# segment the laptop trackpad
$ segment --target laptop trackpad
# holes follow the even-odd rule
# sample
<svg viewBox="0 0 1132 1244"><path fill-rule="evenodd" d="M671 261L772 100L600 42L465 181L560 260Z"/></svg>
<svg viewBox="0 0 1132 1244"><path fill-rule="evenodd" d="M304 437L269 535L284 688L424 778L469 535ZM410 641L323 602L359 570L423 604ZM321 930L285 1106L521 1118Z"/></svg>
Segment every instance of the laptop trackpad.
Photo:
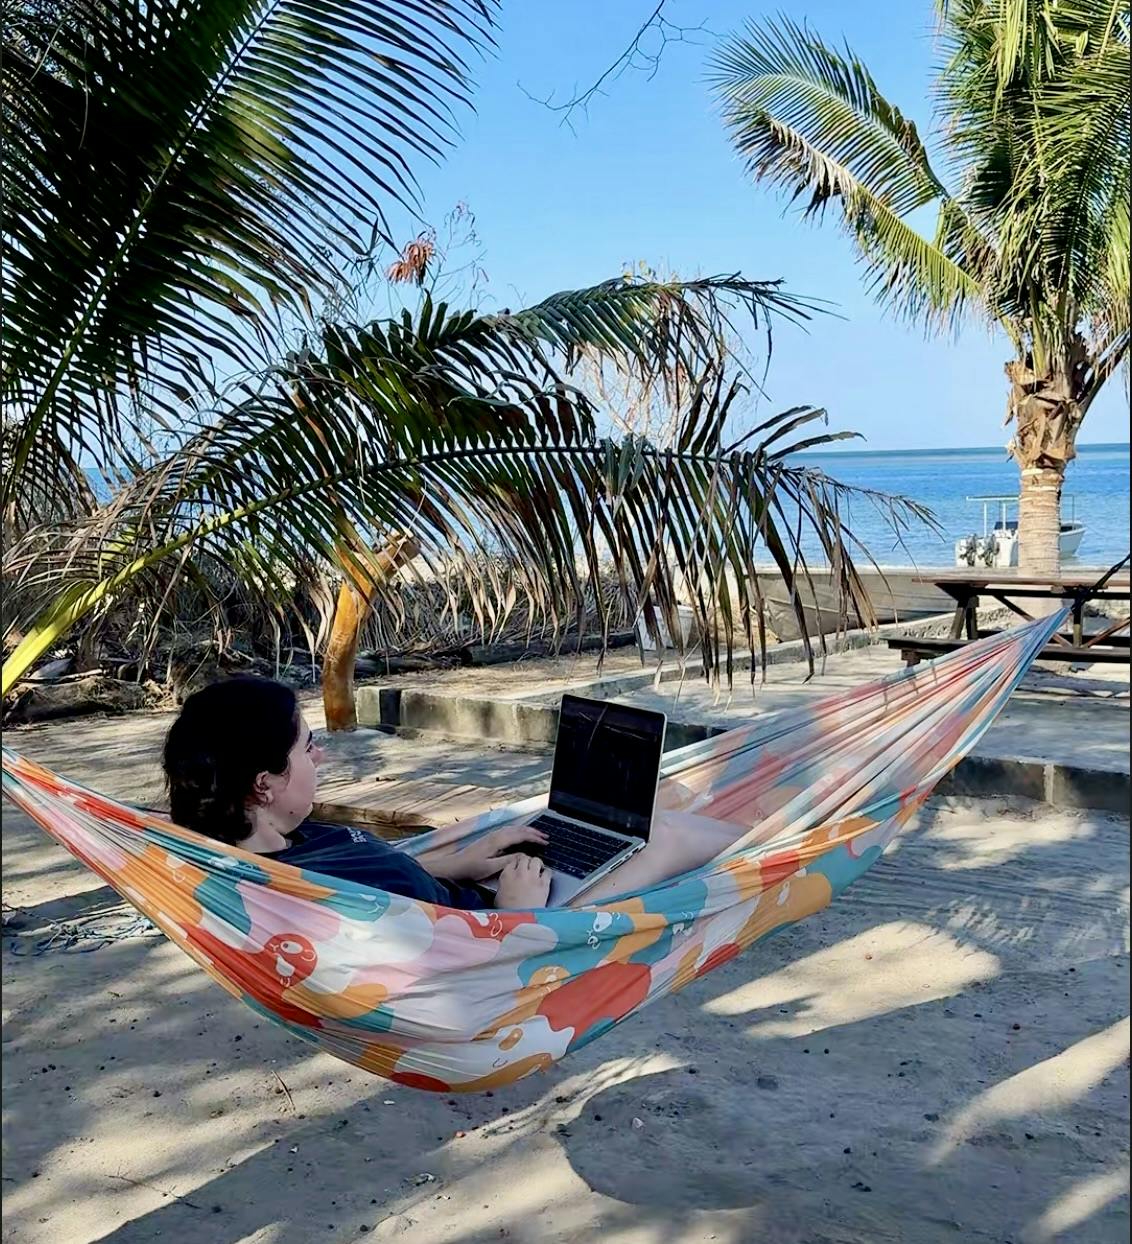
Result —
<svg viewBox="0 0 1132 1244"><path fill-rule="evenodd" d="M547 903L547 907L559 907L564 906L590 882L590 878L582 879L576 878L552 869L551 885Z"/></svg>
<svg viewBox="0 0 1132 1244"><path fill-rule="evenodd" d="M571 877L562 872L550 870L550 894L547 894L546 907L565 907L573 896L592 884L592 877ZM480 888L494 894L499 888L499 877L494 877L489 881L481 881L477 883Z"/></svg>
<svg viewBox="0 0 1132 1244"><path fill-rule="evenodd" d="M590 878L579 879L551 869L551 884L546 907L559 907L567 905L583 888L592 883ZM498 886L497 877L478 883L479 888L495 894Z"/></svg>

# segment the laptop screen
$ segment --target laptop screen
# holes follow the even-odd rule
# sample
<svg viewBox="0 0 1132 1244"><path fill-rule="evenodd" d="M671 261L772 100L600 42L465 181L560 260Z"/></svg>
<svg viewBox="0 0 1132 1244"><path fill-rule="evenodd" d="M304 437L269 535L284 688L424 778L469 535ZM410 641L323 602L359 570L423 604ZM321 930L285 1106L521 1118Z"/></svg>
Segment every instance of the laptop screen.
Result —
<svg viewBox="0 0 1132 1244"><path fill-rule="evenodd" d="M663 714L611 703L590 701L567 695L562 699L548 809L605 828L647 839L655 801L666 721Z"/></svg>

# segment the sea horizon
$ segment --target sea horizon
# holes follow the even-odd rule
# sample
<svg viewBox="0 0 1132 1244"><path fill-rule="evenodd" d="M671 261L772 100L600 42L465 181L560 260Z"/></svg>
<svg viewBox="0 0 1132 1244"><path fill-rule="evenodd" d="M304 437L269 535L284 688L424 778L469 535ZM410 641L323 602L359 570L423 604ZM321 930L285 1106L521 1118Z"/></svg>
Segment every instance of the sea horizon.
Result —
<svg viewBox="0 0 1132 1244"><path fill-rule="evenodd" d="M929 509L942 529L942 535L918 521L896 534L885 518L882 504L859 496L846 498L842 517L849 530L877 562L890 567L944 567L953 565L955 541L984 531L984 504L975 498L994 496L1018 497L1019 468L1002 447L955 447L913 450L829 448L790 456L793 465L820 469L840 483L909 499ZM1078 519L1086 530L1076 557L1062 559L1066 570L1111 566L1129 552L1129 442L1100 442L1077 446L1077 457L1068 464L1062 498L1062 520ZM807 556L822 561L813 539L803 539ZM1001 517L999 504L987 504L989 524ZM1016 501L1007 502L1008 517L1017 518Z"/></svg>
<svg viewBox="0 0 1132 1244"><path fill-rule="evenodd" d="M921 448L849 449L833 445L826 449L806 451L789 455L791 460L805 460L832 457L896 456L929 454L943 456L957 456L989 453L1000 454L1010 460L1006 449L1002 446L925 447ZM1075 445L1077 453L1097 451L1130 451L1132 443L1127 442L1094 442Z"/></svg>
<svg viewBox="0 0 1132 1244"><path fill-rule="evenodd" d="M983 532L983 504L970 498L993 495L1017 497L1019 485L1018 467L1002 447L950 447L930 449L830 449L791 455L787 461L799 466L820 468L841 484L909 499L928 509L942 528L942 535L918 520L896 533L885 517L882 502L863 496L844 495L842 519L858 546L854 557L864 566L871 559L888 569L954 566L954 545L958 539ZM1076 557L1063 559L1066 570L1111 566L1129 551L1129 473L1131 445L1127 442L1101 442L1077 446L1078 456L1068 465L1062 505L1063 519L1078 518L1087 529ZM803 535L805 556L815 568L825 561L812 535ZM93 473L88 472L97 497L105 501L110 492Z"/></svg>

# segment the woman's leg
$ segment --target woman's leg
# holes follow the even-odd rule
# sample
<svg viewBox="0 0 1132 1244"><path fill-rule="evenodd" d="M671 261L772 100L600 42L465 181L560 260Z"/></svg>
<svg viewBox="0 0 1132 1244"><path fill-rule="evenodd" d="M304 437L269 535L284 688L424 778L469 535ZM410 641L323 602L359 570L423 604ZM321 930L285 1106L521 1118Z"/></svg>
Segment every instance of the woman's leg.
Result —
<svg viewBox="0 0 1132 1244"><path fill-rule="evenodd" d="M587 889L568 905L580 907L613 895L640 891L674 876L702 866L723 852L741 837L749 833L751 827L669 809L656 812L647 845L592 888Z"/></svg>

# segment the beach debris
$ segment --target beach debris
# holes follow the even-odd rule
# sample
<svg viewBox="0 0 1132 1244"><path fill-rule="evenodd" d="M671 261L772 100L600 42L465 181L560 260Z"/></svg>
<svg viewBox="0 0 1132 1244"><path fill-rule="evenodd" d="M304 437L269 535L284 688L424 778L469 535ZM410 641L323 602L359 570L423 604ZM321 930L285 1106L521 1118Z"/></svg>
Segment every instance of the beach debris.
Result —
<svg viewBox="0 0 1132 1244"><path fill-rule="evenodd" d="M122 1173L108 1174L107 1178L123 1182L135 1187L143 1187L159 1193L164 1198L171 1198L176 1201L191 1208L198 1209L204 1208L198 1203L177 1193L171 1188L165 1189L147 1180L133 1178ZM213 1212L219 1212L220 1207L213 1207ZM39 1176L40 1172L35 1170L33 1177Z"/></svg>
<svg viewBox="0 0 1132 1244"><path fill-rule="evenodd" d="M117 714L148 707L155 707L160 697L154 687L107 677L96 671L75 675L64 676L65 681L28 683L12 701L6 716L6 724L26 724L58 718L100 713Z"/></svg>
<svg viewBox="0 0 1132 1244"><path fill-rule="evenodd" d="M26 675L25 682L51 682L71 672L74 665L74 659L71 655L47 661L32 673Z"/></svg>
<svg viewBox="0 0 1132 1244"><path fill-rule="evenodd" d="M414 1183L419 1186L437 1181L436 1176L428 1172L421 1172L415 1176Z"/></svg>
<svg viewBox="0 0 1132 1244"><path fill-rule="evenodd" d="M632 1127L637 1130L640 1130L644 1128L644 1121L638 1117L634 1117L632 1120Z"/></svg>
<svg viewBox="0 0 1132 1244"><path fill-rule="evenodd" d="M277 1095L285 1095L288 1102L293 1112L295 1111L295 1104L291 1093L288 1087L278 1072L272 1069L272 1073L278 1083L273 1092Z"/></svg>

